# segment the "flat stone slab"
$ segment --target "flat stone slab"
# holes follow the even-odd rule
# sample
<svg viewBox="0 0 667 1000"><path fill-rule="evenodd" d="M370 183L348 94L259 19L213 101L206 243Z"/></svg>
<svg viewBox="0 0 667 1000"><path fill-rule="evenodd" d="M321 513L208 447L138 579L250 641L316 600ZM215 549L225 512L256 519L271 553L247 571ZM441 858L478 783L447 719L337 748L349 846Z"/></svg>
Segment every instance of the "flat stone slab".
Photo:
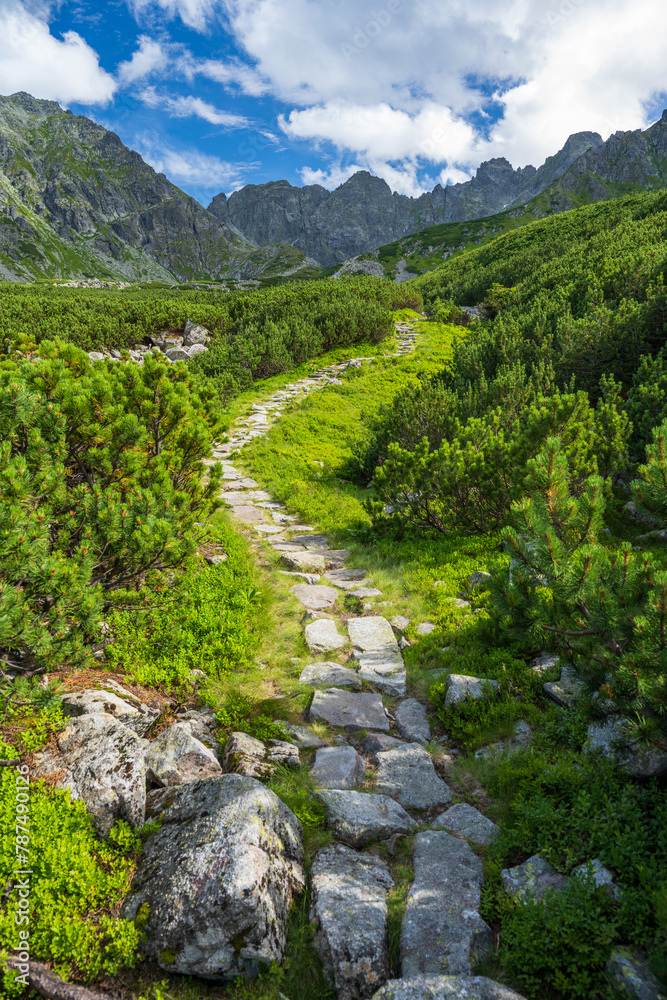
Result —
<svg viewBox="0 0 667 1000"><path fill-rule="evenodd" d="M392 618L390 622L395 632L397 631L401 633L405 632L409 625L410 621L407 617L398 615Z"/></svg>
<svg viewBox="0 0 667 1000"><path fill-rule="evenodd" d="M376 588L370 587L360 587L351 591L352 596L362 599L372 598L374 597L381 596L382 592Z"/></svg>
<svg viewBox="0 0 667 1000"><path fill-rule="evenodd" d="M393 647L397 648L396 639L392 627L385 617L372 617L350 618L347 623L349 637L354 646L365 652L369 652Z"/></svg>
<svg viewBox="0 0 667 1000"><path fill-rule="evenodd" d="M333 726L337 726L352 730L363 729L377 730L386 732L390 729L380 695L369 693L353 693L335 688L315 692L309 711L309 718L314 721L323 721Z"/></svg>
<svg viewBox="0 0 667 1000"><path fill-rule="evenodd" d="M334 621L326 619L319 619L308 623L305 627L305 642L312 653L325 653L346 645L346 638L339 633Z"/></svg>
<svg viewBox="0 0 667 1000"><path fill-rule="evenodd" d="M545 683L543 686L545 693L555 702L562 707L570 708L574 706L580 693L584 690L584 685L573 667L566 665L562 668L561 676L559 681Z"/></svg>
<svg viewBox="0 0 667 1000"><path fill-rule="evenodd" d="M306 608L317 611L329 608L334 604L338 597L338 593L334 588L326 586L302 584L298 584L291 587L290 591L297 600Z"/></svg>
<svg viewBox="0 0 667 1000"><path fill-rule="evenodd" d="M314 764L311 771L311 775L315 783L321 787L333 789L351 789L365 780L365 768L364 761L353 747L345 745L328 747L317 750Z"/></svg>
<svg viewBox="0 0 667 1000"><path fill-rule="evenodd" d="M271 494L263 490L248 491L236 490L229 490L222 493L222 498L227 505L234 506L247 503L246 502L255 504L261 501L272 501Z"/></svg>
<svg viewBox="0 0 667 1000"><path fill-rule="evenodd" d="M426 713L426 707L414 698L403 700L394 710L394 714L399 731L407 742L427 743L431 738L431 732Z"/></svg>
<svg viewBox="0 0 667 1000"><path fill-rule="evenodd" d="M231 513L233 518L241 523L255 525L253 524L264 523L267 514L262 510L249 504L247 505L241 505L233 507Z"/></svg>
<svg viewBox="0 0 667 1000"><path fill-rule="evenodd" d="M376 755L381 752L398 747L406 746L404 742L384 733L369 733L359 745L358 749L363 754L370 757L375 765L377 764Z"/></svg>
<svg viewBox="0 0 667 1000"><path fill-rule="evenodd" d="M526 999L508 987L484 977L452 976L420 976L396 980L390 980L373 996L372 1000L524 1000Z"/></svg>
<svg viewBox="0 0 667 1000"><path fill-rule="evenodd" d="M304 667L299 679L300 683L306 684L313 687L320 687L329 688L333 687L348 688L359 691L363 688L358 673L335 662L326 661L321 663L310 664Z"/></svg>
<svg viewBox="0 0 667 1000"><path fill-rule="evenodd" d="M274 720L274 722L282 727L289 736L291 741L299 748L307 749L321 747L325 746L325 742L314 733L302 726L289 723L282 720Z"/></svg>
<svg viewBox="0 0 667 1000"><path fill-rule="evenodd" d="M325 578L332 582L352 582L361 580L366 577L366 570L349 568L342 568L329 571L325 574Z"/></svg>
<svg viewBox="0 0 667 1000"><path fill-rule="evenodd" d="M359 675L363 680L376 686L384 693L392 697L403 697L407 689L406 671L400 650L397 645L365 653L355 651L354 655L359 665Z"/></svg>
<svg viewBox="0 0 667 1000"><path fill-rule="evenodd" d="M415 634L421 637L426 636L430 634L436 630L435 624L431 622L425 622L416 626L415 630Z"/></svg>
<svg viewBox="0 0 667 1000"><path fill-rule="evenodd" d="M321 576L315 574L311 574L292 571L278 570L279 575L300 579L311 585L316 585Z"/></svg>
<svg viewBox="0 0 667 1000"><path fill-rule="evenodd" d="M272 525L256 524L254 526L256 531L260 533L265 535L278 534L282 531L281 527L277 525Z"/></svg>
<svg viewBox="0 0 667 1000"><path fill-rule="evenodd" d="M536 855L528 859L521 865L502 870L501 877L507 894L516 901L521 901L527 896L531 896L536 899L542 898L547 891L552 888L557 890L565 886L568 880L557 872L542 858Z"/></svg>
<svg viewBox="0 0 667 1000"><path fill-rule="evenodd" d="M280 540L276 539L269 539L269 544L274 550L282 553L285 552L306 552L303 546L285 540L282 537ZM319 574L317 578L319 579Z"/></svg>
<svg viewBox="0 0 667 1000"><path fill-rule="evenodd" d="M444 827L448 832L465 839L477 846L488 846L499 833L499 827L470 804L458 803L439 816L433 823L433 827Z"/></svg>
<svg viewBox="0 0 667 1000"><path fill-rule="evenodd" d="M312 551L307 551L297 551L283 552L282 555L283 562L291 569L299 571L319 571L321 574L327 567L328 563L323 555Z"/></svg>
<svg viewBox="0 0 667 1000"><path fill-rule="evenodd" d="M472 964L493 950L493 933L479 915L480 893L483 880L483 865L466 842L443 831L417 833L415 840L414 864L415 878L408 895L401 931L401 969L405 978L428 974L470 975Z"/></svg>
<svg viewBox="0 0 667 1000"><path fill-rule="evenodd" d="M388 796L349 791L322 789L313 794L323 803L328 825L338 839L353 847L361 847L375 840L387 839L395 834L406 834L411 832L418 826L415 822L400 805Z"/></svg>
<svg viewBox="0 0 667 1000"><path fill-rule="evenodd" d="M451 791L436 773L430 755L420 744L412 743L376 753L378 769L375 786L378 792L389 795L406 808L423 810L438 805L444 805L451 801Z"/></svg>
<svg viewBox="0 0 667 1000"><path fill-rule="evenodd" d="M342 580L328 580L331 584L341 590L349 592L353 592L363 586L361 585L368 586L373 582L367 579L363 579L359 581L357 580L350 581ZM328 578L328 574L325 574L325 578Z"/></svg>
<svg viewBox="0 0 667 1000"><path fill-rule="evenodd" d="M467 675L449 674L445 682L447 690L444 707L449 708L468 699L478 700L489 696L484 691L485 687L496 693L500 690L498 682Z"/></svg>
<svg viewBox="0 0 667 1000"><path fill-rule="evenodd" d="M329 549L329 543L326 536L317 534L305 534L294 537L293 535L293 540L303 545L307 549Z"/></svg>
<svg viewBox="0 0 667 1000"><path fill-rule="evenodd" d="M360 853L339 843L321 849L314 859L311 871L312 897L310 919L315 926L314 945L321 960L326 978L335 987L339 1000L358 1000L369 996L386 981L388 974L387 933L387 895L394 883L386 864L374 855Z"/></svg>
<svg viewBox="0 0 667 1000"><path fill-rule="evenodd" d="M234 481L234 487L229 486L229 490L223 488L226 495L233 490L260 490L260 484L253 479L248 477L242 477L236 471L234 475L224 476L223 474L223 480L230 480Z"/></svg>

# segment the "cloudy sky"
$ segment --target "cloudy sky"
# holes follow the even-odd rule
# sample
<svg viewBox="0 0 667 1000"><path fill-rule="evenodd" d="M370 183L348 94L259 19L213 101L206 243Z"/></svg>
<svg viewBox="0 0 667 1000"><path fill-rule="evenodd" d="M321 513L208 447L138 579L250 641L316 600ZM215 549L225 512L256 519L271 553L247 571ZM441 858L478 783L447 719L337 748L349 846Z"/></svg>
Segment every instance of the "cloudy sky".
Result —
<svg viewBox="0 0 667 1000"><path fill-rule="evenodd" d="M361 167L385 178L393 189L412 196L441 183L466 179L484 159L504 155L516 166L539 165L575 131L611 132L647 127L667 108L667 6L663 0L407 0L47 0L0 0L0 95L22 90L57 102L110 128L179 186L206 204L214 193L275 179L335 187Z"/></svg>

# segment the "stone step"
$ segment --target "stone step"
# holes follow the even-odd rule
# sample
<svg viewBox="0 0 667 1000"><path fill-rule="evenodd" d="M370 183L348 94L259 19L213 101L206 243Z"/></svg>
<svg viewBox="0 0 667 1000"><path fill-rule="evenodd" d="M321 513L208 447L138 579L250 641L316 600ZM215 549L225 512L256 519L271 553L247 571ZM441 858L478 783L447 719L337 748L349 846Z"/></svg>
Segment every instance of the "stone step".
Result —
<svg viewBox="0 0 667 1000"><path fill-rule="evenodd" d="M335 688L316 691L309 709L309 717L311 721L323 721L334 727L341 727L352 732L362 729L375 730L388 733L390 727L380 695L368 692L353 693Z"/></svg>
<svg viewBox="0 0 667 1000"><path fill-rule="evenodd" d="M339 840L353 847L362 847L376 840L388 839L395 834L408 834L418 827L416 823L398 803L386 796L353 791L322 789L314 792L314 796L321 801L324 807L328 826Z"/></svg>

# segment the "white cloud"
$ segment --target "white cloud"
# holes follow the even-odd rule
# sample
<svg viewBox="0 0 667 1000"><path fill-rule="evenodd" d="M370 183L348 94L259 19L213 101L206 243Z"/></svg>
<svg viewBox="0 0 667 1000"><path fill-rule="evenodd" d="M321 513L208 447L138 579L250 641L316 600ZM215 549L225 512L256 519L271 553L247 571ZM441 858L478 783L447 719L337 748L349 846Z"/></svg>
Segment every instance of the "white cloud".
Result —
<svg viewBox="0 0 667 1000"><path fill-rule="evenodd" d="M144 135L136 139L136 147L144 159L159 172L164 173L172 182L197 188L223 190L228 190L239 185L241 181L241 173L237 165L222 160L216 157L190 149L180 150L167 147L163 142L155 137Z"/></svg>
<svg viewBox="0 0 667 1000"><path fill-rule="evenodd" d="M337 188L347 180L355 173L365 168L357 164L354 164L347 167L343 167L339 164L332 167L329 171L307 167L303 168L300 173L304 185L318 184L330 190Z"/></svg>
<svg viewBox="0 0 667 1000"><path fill-rule="evenodd" d="M147 105L154 108L163 108L171 115L178 118L197 117L204 119L210 123L228 128L246 128L252 125L246 117L223 111L193 95L174 97L160 94L152 87L147 87L137 96Z"/></svg>
<svg viewBox="0 0 667 1000"><path fill-rule="evenodd" d="M214 0L129 0L129 4L137 17L141 17L146 11L155 6L159 7L170 17L180 17L185 24L196 30L204 31L209 23L219 12L220 4Z"/></svg>
<svg viewBox="0 0 667 1000"><path fill-rule="evenodd" d="M139 47L133 54L130 60L120 63L117 69L117 75L122 84L130 84L156 73L161 73L166 70L170 60L169 54L161 42L144 35L138 39Z"/></svg>
<svg viewBox="0 0 667 1000"><path fill-rule="evenodd" d="M51 34L46 20L47 10L41 7L29 9L18 0L4 0L0 5L0 93L9 94L20 91L25 91L38 98L58 101L64 103L81 102L90 105L108 103L114 95L116 84L113 78L100 67L98 55L76 32L67 31L60 40Z"/></svg>

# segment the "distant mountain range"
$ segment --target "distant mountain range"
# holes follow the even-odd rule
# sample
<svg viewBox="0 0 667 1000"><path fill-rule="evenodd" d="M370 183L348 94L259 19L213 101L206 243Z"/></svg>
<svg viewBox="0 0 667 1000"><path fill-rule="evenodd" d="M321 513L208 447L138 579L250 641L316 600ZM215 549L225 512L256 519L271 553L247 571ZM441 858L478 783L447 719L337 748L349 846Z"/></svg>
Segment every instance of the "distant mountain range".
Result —
<svg viewBox="0 0 667 1000"><path fill-rule="evenodd" d="M667 113L647 131L619 132L605 142L596 132L577 133L540 167L513 168L505 158L484 162L469 182L441 187L414 199L392 192L385 181L361 170L332 192L318 185L295 187L284 180L245 187L228 197L219 193L206 209L172 184L105 128L56 104L22 93L0 98L0 280L31 280L42 277L97 277L129 280L222 281L313 276L344 263L343 271L366 270L402 280L467 246L538 217L633 192L667 187Z"/></svg>

